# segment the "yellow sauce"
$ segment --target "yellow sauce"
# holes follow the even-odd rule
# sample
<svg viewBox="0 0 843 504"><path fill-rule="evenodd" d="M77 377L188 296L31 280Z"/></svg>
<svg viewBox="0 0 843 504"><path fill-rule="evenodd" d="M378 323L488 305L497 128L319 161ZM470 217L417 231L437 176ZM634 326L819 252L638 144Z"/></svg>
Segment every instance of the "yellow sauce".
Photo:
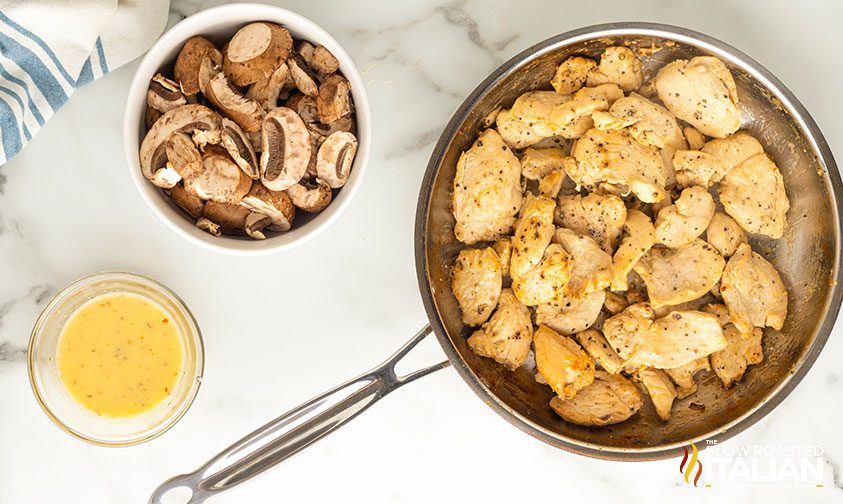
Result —
<svg viewBox="0 0 843 504"><path fill-rule="evenodd" d="M161 403L172 391L182 371L183 349L177 328L159 306L138 296L127 294L108 294L93 299L80 307L71 315L60 336L57 360L61 381L74 399L87 409L101 416L114 417L129 417L149 411Z"/></svg>

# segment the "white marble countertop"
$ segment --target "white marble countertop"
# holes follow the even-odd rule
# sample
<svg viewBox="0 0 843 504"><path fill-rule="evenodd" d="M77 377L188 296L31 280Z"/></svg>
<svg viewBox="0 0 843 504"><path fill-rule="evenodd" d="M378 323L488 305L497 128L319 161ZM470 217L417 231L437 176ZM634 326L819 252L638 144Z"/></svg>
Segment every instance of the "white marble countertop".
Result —
<svg viewBox="0 0 843 504"><path fill-rule="evenodd" d="M289 0L277 3L313 19L339 39L364 74L374 117L374 148L365 182L349 209L328 232L289 254L248 259L218 255L191 245L166 228L145 206L128 176L121 143L122 113L135 62L80 90L20 155L0 170L0 504L83 502L87 504L144 503L153 489L168 476L191 470L246 432L306 399L378 363L423 325L425 318L414 271L413 228L418 186L433 144L458 103L495 67L529 45L569 29L601 22L631 20L671 23L702 31L742 49L778 76L811 112L840 159L843 154L843 67L840 63L842 4L834 1L622 1L422 2ZM213 501L218 503L500 501L579 500L640 502L762 498L772 502L828 502L843 499L841 417L843 342L838 326L813 369L790 397L757 425L729 442L738 445L821 444L827 457L823 489L690 489L677 477L678 460L631 464L587 459L551 448L515 429L484 406L452 370L442 371L393 395L338 432L267 475ZM170 432L144 445L117 450L89 446L64 434L42 413L31 394L26 374L25 349L33 321L49 296L72 279L107 268L132 270L158 278L184 297L203 327L207 361L204 383L193 408ZM221 2L174 0L170 22ZM442 353L432 342L427 350L432 359Z"/></svg>

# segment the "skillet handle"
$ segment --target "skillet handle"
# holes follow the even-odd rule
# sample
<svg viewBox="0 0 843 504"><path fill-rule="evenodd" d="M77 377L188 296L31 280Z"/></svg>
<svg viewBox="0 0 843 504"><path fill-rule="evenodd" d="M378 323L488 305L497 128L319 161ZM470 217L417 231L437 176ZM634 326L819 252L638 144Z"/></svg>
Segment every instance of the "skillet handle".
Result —
<svg viewBox="0 0 843 504"><path fill-rule="evenodd" d="M449 365L448 360L399 376L395 371L395 366L420 342L433 332L429 325L424 328L381 365L293 409L249 434L224 450L194 472L169 479L156 489L149 500L149 504L163 504L163 496L176 488L188 488L192 496L183 504L200 504L215 495L253 478L296 454L330 433L361 413L387 394L405 384Z"/></svg>

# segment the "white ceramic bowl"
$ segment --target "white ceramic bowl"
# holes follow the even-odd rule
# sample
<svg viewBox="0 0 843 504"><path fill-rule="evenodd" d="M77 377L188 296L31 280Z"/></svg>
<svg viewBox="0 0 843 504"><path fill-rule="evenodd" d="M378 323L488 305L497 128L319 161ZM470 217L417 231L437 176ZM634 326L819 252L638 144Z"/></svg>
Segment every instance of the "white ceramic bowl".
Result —
<svg viewBox="0 0 843 504"><path fill-rule="evenodd" d="M185 19L166 32L147 53L134 76L129 92L124 118L124 147L130 173L141 195L153 212L169 227L182 237L209 250L236 255L260 255L288 250L304 243L329 227L348 206L362 181L369 155L371 142L371 129L369 104L361 76L349 56L334 38L313 22L295 13L273 6L254 4L229 4L205 10ZM336 56L340 63L340 71L350 82L357 123L358 149L348 181L325 210L312 216L299 211L291 231L270 236L265 240L225 236L216 237L195 227L193 222L141 174L138 151L145 132L144 120L146 107L146 95L149 83L155 73L163 70L171 75L172 66L185 41L193 35L204 35L219 46L242 26L255 21L269 21L285 26L296 39L304 39L327 48Z"/></svg>

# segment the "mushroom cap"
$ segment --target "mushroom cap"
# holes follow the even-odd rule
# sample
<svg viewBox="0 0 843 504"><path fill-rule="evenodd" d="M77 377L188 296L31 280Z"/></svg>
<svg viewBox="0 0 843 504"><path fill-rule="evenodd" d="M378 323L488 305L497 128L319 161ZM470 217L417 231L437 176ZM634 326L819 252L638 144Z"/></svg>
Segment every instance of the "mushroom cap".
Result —
<svg viewBox="0 0 843 504"><path fill-rule="evenodd" d="M249 192L241 201L241 205L254 212L263 214L270 218L271 223L270 229L278 231L286 231L290 229L295 216L295 207L290 197L286 191L273 191L268 189L259 183L254 183Z"/></svg>
<svg viewBox="0 0 843 504"><path fill-rule="evenodd" d="M174 203L185 211L194 219L199 219L203 214L205 203L202 199L188 192L180 185L176 185L169 189L165 189L164 192Z"/></svg>
<svg viewBox="0 0 843 504"><path fill-rule="evenodd" d="M251 212L244 207L238 204L232 204L209 201L204 206L202 217L219 225L220 231L224 234L234 234L245 233L246 220Z"/></svg>
<svg viewBox="0 0 843 504"><path fill-rule="evenodd" d="M310 68L304 59L299 53L292 51L287 60L287 64L290 70L290 74L297 88L306 95L315 97L318 93L317 75Z"/></svg>
<svg viewBox="0 0 843 504"><path fill-rule="evenodd" d="M158 170L162 169L166 163L166 141L174 132L192 132L196 130L214 130L219 129L221 122L220 116L215 112L207 107L197 104L186 104L175 108L167 112L153 124L142 141L139 154L139 159L142 173L147 179L152 180Z"/></svg>
<svg viewBox="0 0 843 504"><path fill-rule="evenodd" d="M203 199L221 203L229 203L234 204L239 203L249 191L252 184L252 179L248 177L232 159L225 150L217 146L212 145L207 147L203 157L203 170L193 177L184 181L185 190Z"/></svg>
<svg viewBox="0 0 843 504"><path fill-rule="evenodd" d="M321 83L316 101L320 120L326 124L330 124L344 116L351 113L352 107L350 96L350 83L342 76L338 74L331 74Z"/></svg>
<svg viewBox="0 0 843 504"><path fill-rule="evenodd" d="M199 79L202 60L206 54L210 54L210 59L218 59L217 64L221 62L222 56L218 49L207 38L198 35L192 37L187 40L177 58L174 68L174 79L179 82L182 92L187 96L192 96L200 91L200 84Z"/></svg>
<svg viewBox="0 0 843 504"><path fill-rule="evenodd" d="M265 111L269 111L277 106L278 98L285 83L289 75L289 68L286 63L282 62L280 66L267 78L254 83L248 88L245 97L256 101L263 107Z"/></svg>
<svg viewBox="0 0 843 504"><path fill-rule="evenodd" d="M334 74L339 68L339 61L328 49L321 45L314 48L309 58L303 55L311 69L323 75Z"/></svg>
<svg viewBox="0 0 843 504"><path fill-rule="evenodd" d="M186 104L187 102L177 83L165 77L159 73L152 78L147 94L147 102L148 106L162 113L169 111L178 106Z"/></svg>
<svg viewBox="0 0 843 504"><path fill-rule="evenodd" d="M286 190L294 205L304 211L311 213L319 212L328 206L332 199L332 191L330 185L326 182L317 178L311 180L304 178Z"/></svg>
<svg viewBox="0 0 843 504"><path fill-rule="evenodd" d="M258 22L249 24L241 28L231 39L224 53L223 64L223 70L232 82L239 86L245 86L268 78L287 58L292 48L292 36L288 30L276 24L264 22Z"/></svg>
<svg viewBox="0 0 843 504"><path fill-rule="evenodd" d="M202 156L192 139L190 135L180 132L174 132L167 140L165 144L167 159L167 166L177 172L181 178L191 178L201 172L203 168Z"/></svg>
<svg viewBox="0 0 843 504"><path fill-rule="evenodd" d="M310 135L303 121L294 110L284 107L278 107L268 113L264 119L262 133L261 172L261 181L269 190L278 191L286 189L299 181L305 175L311 156L311 140Z"/></svg>
<svg viewBox="0 0 843 504"><path fill-rule="evenodd" d="M253 132L260 130L264 112L260 104L254 100L247 98L232 87L225 74L221 72L211 78L206 88L206 95L209 101L226 116L238 124L244 131Z"/></svg>
<svg viewBox="0 0 843 504"><path fill-rule="evenodd" d="M348 132L338 131L331 134L320 146L317 157L317 174L319 178L325 181L333 188L340 188L345 184L348 178L357 149L358 142L355 136Z"/></svg>

